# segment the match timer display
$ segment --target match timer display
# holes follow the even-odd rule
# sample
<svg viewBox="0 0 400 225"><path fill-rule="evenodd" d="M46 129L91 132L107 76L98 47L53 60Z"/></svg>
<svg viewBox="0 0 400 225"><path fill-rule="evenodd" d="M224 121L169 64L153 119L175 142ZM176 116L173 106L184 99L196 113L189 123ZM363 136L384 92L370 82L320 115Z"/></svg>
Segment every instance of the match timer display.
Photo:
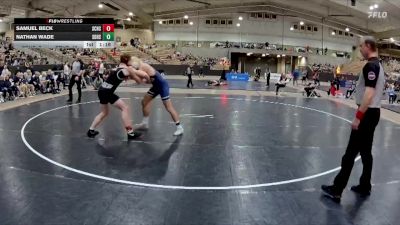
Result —
<svg viewBox="0 0 400 225"><path fill-rule="evenodd" d="M114 25L114 20L110 18L103 18L99 19L91 18L16 18L14 21L14 46L22 48L114 48L115 44Z"/></svg>

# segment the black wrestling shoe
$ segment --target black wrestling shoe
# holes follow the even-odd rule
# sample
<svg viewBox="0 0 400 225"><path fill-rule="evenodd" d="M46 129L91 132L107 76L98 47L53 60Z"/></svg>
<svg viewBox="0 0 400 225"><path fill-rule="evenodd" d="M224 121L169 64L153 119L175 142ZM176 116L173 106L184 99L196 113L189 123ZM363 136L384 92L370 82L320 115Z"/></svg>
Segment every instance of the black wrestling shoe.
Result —
<svg viewBox="0 0 400 225"><path fill-rule="evenodd" d="M127 134L128 140L134 140L142 136L142 134L138 132L132 132Z"/></svg>
<svg viewBox="0 0 400 225"><path fill-rule="evenodd" d="M72 99L68 99L67 102L67 103L71 104L69 103L72 103Z"/></svg>
<svg viewBox="0 0 400 225"><path fill-rule="evenodd" d="M88 130L87 135L89 138L94 138L97 134L98 136L99 132L95 130Z"/></svg>
<svg viewBox="0 0 400 225"><path fill-rule="evenodd" d="M76 104L82 103L81 102L81 100L79 98L76 102Z"/></svg>
<svg viewBox="0 0 400 225"><path fill-rule="evenodd" d="M366 197L370 195L371 194L371 190L369 189L363 188L362 186L358 185L357 186L353 186L352 185L351 190L354 192L358 194L362 197Z"/></svg>
<svg viewBox="0 0 400 225"><path fill-rule="evenodd" d="M329 186L325 185L322 185L321 187L321 191L322 189L324 195L330 198L334 201L336 202L340 202L341 198L341 193L338 191L336 189L333 185Z"/></svg>

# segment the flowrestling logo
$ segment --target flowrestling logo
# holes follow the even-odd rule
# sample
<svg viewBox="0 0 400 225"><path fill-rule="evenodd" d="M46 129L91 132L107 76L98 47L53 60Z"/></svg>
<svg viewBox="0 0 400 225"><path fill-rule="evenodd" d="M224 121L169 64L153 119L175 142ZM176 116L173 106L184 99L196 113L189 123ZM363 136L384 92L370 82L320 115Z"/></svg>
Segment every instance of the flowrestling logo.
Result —
<svg viewBox="0 0 400 225"><path fill-rule="evenodd" d="M386 12L371 11L367 13L369 14L368 17L370 19L387 19L388 15L388 13Z"/></svg>

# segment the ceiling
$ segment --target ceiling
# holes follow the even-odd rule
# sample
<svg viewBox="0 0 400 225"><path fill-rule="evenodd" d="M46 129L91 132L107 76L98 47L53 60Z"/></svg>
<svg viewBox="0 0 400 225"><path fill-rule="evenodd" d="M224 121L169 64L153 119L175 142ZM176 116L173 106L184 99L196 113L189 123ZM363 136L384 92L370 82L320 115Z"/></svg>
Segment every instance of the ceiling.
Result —
<svg viewBox="0 0 400 225"><path fill-rule="evenodd" d="M9 21L16 17L47 17L54 16L69 17L78 16L101 17L111 17L119 19L127 19L129 11L133 13L133 21L129 22L125 20L124 23L130 23L141 24L145 26L151 25L154 19L178 17L188 14L205 16L210 15L217 15L221 13L240 13L256 11L268 11L295 17L313 22L321 23L323 19L325 25L343 29L348 26L356 33L364 35L372 33L381 38L400 37L400 0L356 0L356 6L351 6L351 0L232 0L85 0L87 1L77 0L0 0L0 15L7 15L2 18ZM379 4L379 8L373 10L387 13L387 19L368 18L369 5ZM100 2L110 4L119 10L112 9L105 5L102 9L97 8Z"/></svg>

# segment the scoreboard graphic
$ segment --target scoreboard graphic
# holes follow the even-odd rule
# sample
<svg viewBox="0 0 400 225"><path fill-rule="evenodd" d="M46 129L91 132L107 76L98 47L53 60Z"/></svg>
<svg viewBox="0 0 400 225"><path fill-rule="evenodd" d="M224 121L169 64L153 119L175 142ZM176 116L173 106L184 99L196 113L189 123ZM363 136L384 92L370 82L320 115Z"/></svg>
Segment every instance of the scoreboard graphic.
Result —
<svg viewBox="0 0 400 225"><path fill-rule="evenodd" d="M114 19L110 18L14 18L14 47L18 48L115 48L114 23Z"/></svg>

